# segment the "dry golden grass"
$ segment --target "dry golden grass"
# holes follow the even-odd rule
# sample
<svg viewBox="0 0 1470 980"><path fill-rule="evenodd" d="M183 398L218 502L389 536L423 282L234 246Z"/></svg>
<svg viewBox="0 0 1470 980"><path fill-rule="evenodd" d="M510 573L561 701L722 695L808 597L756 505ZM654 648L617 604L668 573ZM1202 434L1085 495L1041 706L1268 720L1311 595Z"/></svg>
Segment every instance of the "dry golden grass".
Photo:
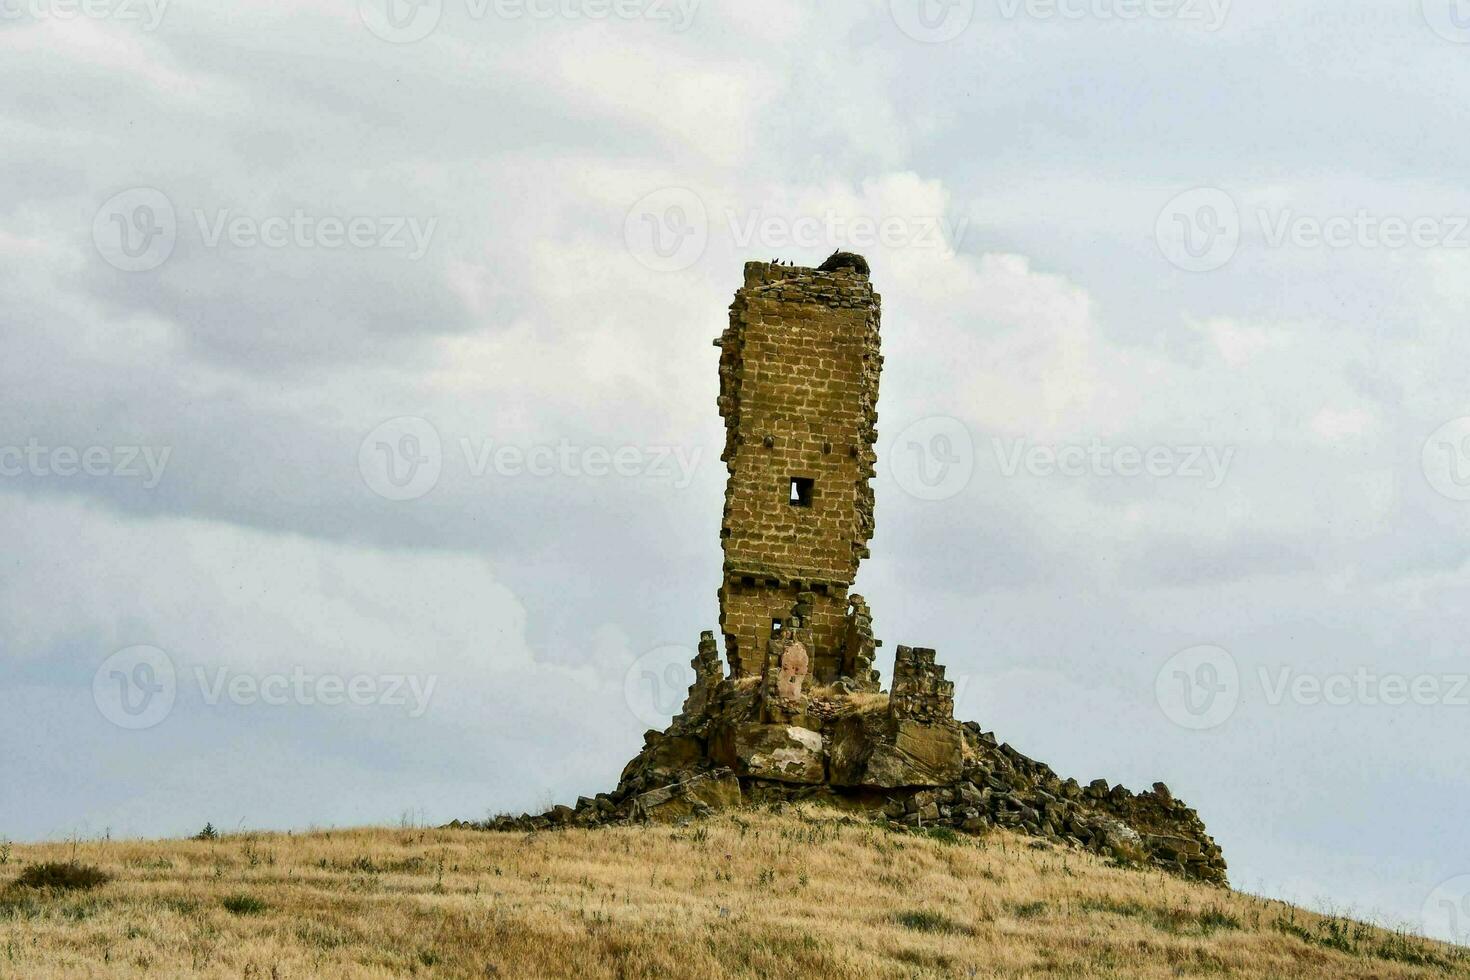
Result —
<svg viewBox="0 0 1470 980"><path fill-rule="evenodd" d="M211 841L110 842L16 846L0 878L0 978L271 978L783 977L1131 977L1349 978L1470 977L1468 952L1145 871L1116 868L1094 856L999 833L986 839L898 834L816 808L781 813L726 813L691 825L527 834L375 829L293 835L234 835ZM101 867L112 879L90 891L37 891L12 884L28 865L72 860Z"/></svg>

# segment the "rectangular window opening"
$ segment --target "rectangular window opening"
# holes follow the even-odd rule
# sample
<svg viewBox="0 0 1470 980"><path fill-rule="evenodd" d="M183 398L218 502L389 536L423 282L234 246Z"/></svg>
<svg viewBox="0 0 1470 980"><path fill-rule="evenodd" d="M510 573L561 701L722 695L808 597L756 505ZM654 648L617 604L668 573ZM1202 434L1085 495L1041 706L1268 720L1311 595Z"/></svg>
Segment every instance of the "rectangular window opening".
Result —
<svg viewBox="0 0 1470 980"><path fill-rule="evenodd" d="M779 636L783 627L783 623L781 619L772 619L771 624L771 636Z"/></svg>
<svg viewBox="0 0 1470 980"><path fill-rule="evenodd" d="M813 478L791 477L789 502L792 506L811 507L812 501L814 482Z"/></svg>

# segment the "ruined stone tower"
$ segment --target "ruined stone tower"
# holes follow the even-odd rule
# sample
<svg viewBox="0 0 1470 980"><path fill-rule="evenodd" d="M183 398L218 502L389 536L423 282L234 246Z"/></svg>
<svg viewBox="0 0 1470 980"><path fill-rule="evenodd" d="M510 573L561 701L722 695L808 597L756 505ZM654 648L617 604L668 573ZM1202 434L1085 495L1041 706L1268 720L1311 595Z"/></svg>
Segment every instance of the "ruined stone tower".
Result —
<svg viewBox="0 0 1470 980"><path fill-rule="evenodd" d="M721 627L732 677L762 674L771 637L793 627L810 650L812 679L823 684L844 676L868 686L874 647L866 604L848 593L873 531L873 489L878 391L880 302L861 257L840 254L818 269L750 261L730 309L729 326L715 343L721 350L719 408L727 429L723 458L729 471L722 522L723 580L719 590Z"/></svg>
<svg viewBox="0 0 1470 980"><path fill-rule="evenodd" d="M868 812L893 829L946 827L974 834L999 826L1132 862L1144 854L1154 866L1196 879L1225 883L1225 862L1197 815L1158 783L1152 793L1133 794L1100 778L1085 787L1026 757L973 722L955 721L955 688L932 648L897 645L889 692L883 693L873 663L876 643L867 602L850 590L872 534L879 356L879 304L863 257L839 251L817 269L762 262L747 263L721 338L719 410L725 422L728 477L722 524L724 559L719 598L729 675L724 677L714 631L703 631L691 665L694 677L682 710L663 731L645 731L643 750L625 766L615 790L534 816L497 817L490 827L518 831L647 820L684 821L745 803L828 802L848 813Z"/></svg>

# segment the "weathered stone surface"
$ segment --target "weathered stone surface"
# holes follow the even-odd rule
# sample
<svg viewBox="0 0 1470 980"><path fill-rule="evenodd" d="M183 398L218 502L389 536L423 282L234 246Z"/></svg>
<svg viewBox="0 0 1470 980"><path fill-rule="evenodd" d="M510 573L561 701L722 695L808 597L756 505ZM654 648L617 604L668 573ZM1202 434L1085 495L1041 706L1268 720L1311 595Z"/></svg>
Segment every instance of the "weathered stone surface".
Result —
<svg viewBox="0 0 1470 980"><path fill-rule="evenodd" d="M832 725L828 748L829 758L829 776L833 785L850 787L862 785L868 762L874 747L882 736L886 721L882 715L865 714L849 716L838 720Z"/></svg>
<svg viewBox="0 0 1470 980"><path fill-rule="evenodd" d="M826 754L822 734L794 725L744 724L734 731L734 759L736 772L741 775L784 782L808 784L823 783L826 779Z"/></svg>
<svg viewBox="0 0 1470 980"><path fill-rule="evenodd" d="M890 715L897 720L910 720L928 723L950 723L953 719L954 700L954 684L945 679L945 669L935 662L935 650L924 648L912 648L900 645L897 649L889 708Z"/></svg>
<svg viewBox="0 0 1470 980"><path fill-rule="evenodd" d="M962 769L962 745L959 727L952 724L927 725L910 721L897 722L891 741L881 741L874 745L865 768L861 784L884 788L946 785L958 779Z"/></svg>
<svg viewBox="0 0 1470 980"><path fill-rule="evenodd" d="M779 696L792 701L800 701L803 697L803 691L809 668L809 657L805 646L798 641L793 640L782 652L780 663L780 674L777 685Z"/></svg>
<svg viewBox="0 0 1470 980"><path fill-rule="evenodd" d="M712 632L706 631L701 633L698 651L691 664L695 672L695 680L691 687L678 720L688 722L705 717L708 713L711 699L715 689L722 679L722 672L718 649Z"/></svg>
<svg viewBox="0 0 1470 980"><path fill-rule="evenodd" d="M699 738L691 736L673 736L661 738L650 746L647 756L648 768L651 773L662 775L671 775L685 772L697 767L705 755L704 745Z"/></svg>
<svg viewBox="0 0 1470 980"><path fill-rule="evenodd" d="M742 800L739 780L727 772L704 774L641 794L633 799L633 811L641 818L661 822L666 822L690 816L702 810L713 810L738 806Z"/></svg>

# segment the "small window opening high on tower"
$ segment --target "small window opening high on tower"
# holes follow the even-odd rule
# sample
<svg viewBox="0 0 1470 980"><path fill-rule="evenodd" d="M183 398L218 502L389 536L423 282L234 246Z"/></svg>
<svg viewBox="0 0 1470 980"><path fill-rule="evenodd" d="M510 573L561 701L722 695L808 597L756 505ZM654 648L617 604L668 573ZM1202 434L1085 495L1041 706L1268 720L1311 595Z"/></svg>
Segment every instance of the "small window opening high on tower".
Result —
<svg viewBox="0 0 1470 980"><path fill-rule="evenodd" d="M792 477L790 481L790 494L789 501L792 506L811 507L814 480L810 478Z"/></svg>

